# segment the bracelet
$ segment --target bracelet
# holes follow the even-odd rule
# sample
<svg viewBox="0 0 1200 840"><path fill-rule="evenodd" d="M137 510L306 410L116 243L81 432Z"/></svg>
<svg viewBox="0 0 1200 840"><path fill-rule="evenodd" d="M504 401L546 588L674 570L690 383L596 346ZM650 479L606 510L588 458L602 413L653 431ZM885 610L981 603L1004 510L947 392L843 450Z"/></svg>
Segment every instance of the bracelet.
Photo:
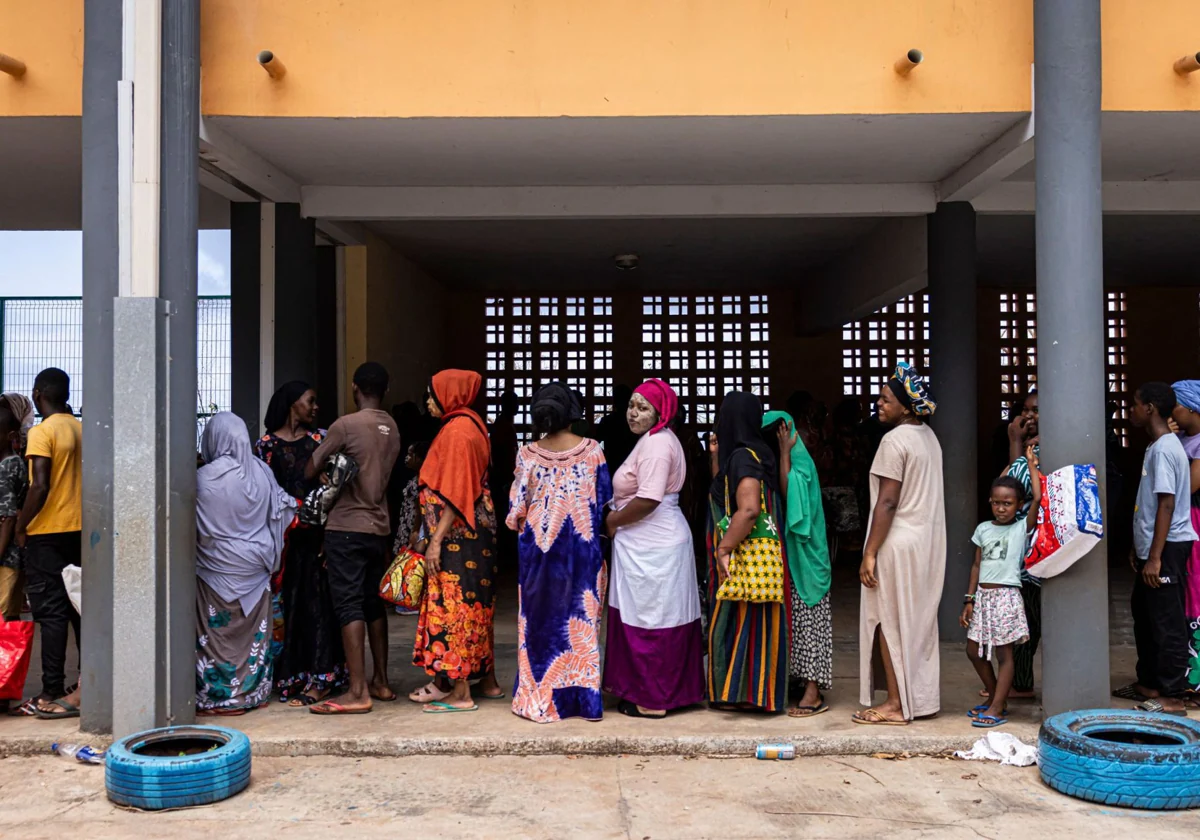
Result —
<svg viewBox="0 0 1200 840"><path fill-rule="evenodd" d="M976 599L975 595L971 594L964 595L964 604L973 604Z"/></svg>

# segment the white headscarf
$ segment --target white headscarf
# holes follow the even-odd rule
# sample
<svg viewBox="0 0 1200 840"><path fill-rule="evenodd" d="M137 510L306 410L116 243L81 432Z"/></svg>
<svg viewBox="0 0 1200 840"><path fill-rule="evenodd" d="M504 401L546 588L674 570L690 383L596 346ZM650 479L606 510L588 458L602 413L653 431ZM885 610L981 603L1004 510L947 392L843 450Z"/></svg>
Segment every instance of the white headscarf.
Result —
<svg viewBox="0 0 1200 840"><path fill-rule="evenodd" d="M225 601L240 601L244 614L249 614L269 586L270 575L279 568L284 536L295 515L296 501L279 487L269 467L252 454L248 429L241 419L228 411L213 416L205 426L200 453L205 463L197 472L197 575Z"/></svg>

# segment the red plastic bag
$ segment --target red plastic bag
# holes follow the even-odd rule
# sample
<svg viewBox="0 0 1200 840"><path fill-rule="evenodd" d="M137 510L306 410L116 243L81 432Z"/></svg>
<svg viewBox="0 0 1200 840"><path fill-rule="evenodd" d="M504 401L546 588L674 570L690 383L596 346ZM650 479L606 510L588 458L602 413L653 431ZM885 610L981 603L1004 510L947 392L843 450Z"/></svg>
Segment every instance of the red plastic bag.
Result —
<svg viewBox="0 0 1200 840"><path fill-rule="evenodd" d="M30 663L34 630L34 621L16 621L6 622L0 617L0 700L21 698Z"/></svg>

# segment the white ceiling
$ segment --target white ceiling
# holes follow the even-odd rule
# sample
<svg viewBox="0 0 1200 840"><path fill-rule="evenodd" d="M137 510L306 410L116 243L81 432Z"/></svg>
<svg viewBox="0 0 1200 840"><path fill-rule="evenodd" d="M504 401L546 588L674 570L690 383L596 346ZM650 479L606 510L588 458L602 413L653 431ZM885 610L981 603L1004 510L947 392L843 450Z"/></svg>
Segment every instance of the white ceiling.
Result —
<svg viewBox="0 0 1200 840"><path fill-rule="evenodd" d="M926 183L944 178L1021 118L1020 114L946 114L940 115L891 115L602 118L347 119L210 117L206 118L302 183L343 186L518 186L861 183Z"/></svg>

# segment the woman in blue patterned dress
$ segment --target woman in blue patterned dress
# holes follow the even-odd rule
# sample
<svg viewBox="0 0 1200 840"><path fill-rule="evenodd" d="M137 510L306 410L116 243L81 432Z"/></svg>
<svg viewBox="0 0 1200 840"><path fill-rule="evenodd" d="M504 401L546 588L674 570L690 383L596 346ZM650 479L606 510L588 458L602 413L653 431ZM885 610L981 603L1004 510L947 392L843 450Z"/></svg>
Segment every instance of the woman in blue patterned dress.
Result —
<svg viewBox="0 0 1200 840"><path fill-rule="evenodd" d="M519 450L507 523L518 535L519 579L518 664L512 707L513 713L541 724L574 716L598 721L602 716L599 630L608 581L600 540L603 531L602 512L613 491L602 448L596 441L573 434L569 427L583 416L578 398L562 383L553 382L536 392L531 410L534 429L543 437Z"/></svg>

